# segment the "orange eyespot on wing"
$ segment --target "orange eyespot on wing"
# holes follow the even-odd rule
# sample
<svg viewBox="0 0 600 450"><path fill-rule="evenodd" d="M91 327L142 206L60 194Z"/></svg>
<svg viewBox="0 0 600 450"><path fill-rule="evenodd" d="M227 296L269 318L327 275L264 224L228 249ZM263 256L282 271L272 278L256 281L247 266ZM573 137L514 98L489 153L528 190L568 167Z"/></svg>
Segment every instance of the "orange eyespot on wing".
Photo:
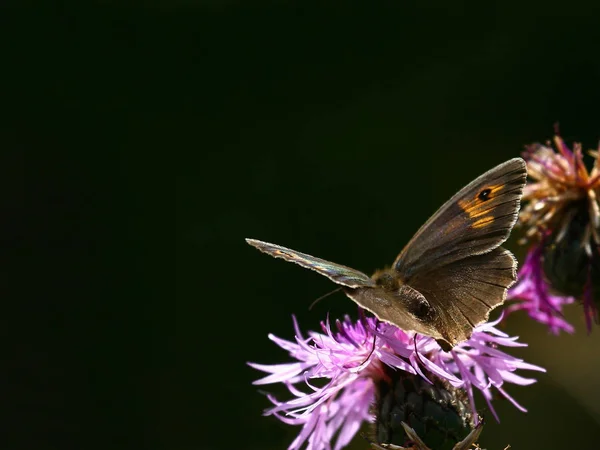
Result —
<svg viewBox="0 0 600 450"><path fill-rule="evenodd" d="M488 185L476 192L475 197L458 200L459 207L468 215L470 219L477 219L486 214L493 209L493 204L486 205L487 202L497 197L507 185L505 184Z"/></svg>
<svg viewBox="0 0 600 450"><path fill-rule="evenodd" d="M504 184L487 185L478 191L472 198L463 199L458 201L459 206L468 216L472 222L470 227L476 229L481 229L490 226L495 221L494 210L498 204L494 200L503 193L503 190L508 186Z"/></svg>

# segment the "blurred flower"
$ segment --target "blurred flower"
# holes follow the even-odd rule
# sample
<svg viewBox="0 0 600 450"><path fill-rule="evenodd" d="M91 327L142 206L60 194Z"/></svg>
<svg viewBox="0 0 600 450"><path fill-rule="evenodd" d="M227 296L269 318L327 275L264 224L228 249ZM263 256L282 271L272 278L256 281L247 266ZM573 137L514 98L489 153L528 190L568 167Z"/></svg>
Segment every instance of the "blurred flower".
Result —
<svg viewBox="0 0 600 450"><path fill-rule="evenodd" d="M549 141L546 145L536 144L529 146L523 156L526 160L529 177L534 180L525 187L523 198L524 205L519 216L519 224L526 228L524 242L533 241L535 245L530 249L529 272L525 266L523 276L531 282L521 283L511 291L511 296L523 298L528 305L520 306L541 321L546 321L554 332L565 325L560 319L560 305L571 302L570 298L561 300L559 296L548 297L549 290L566 297L575 296L583 301L587 325L590 330L592 320L597 318L597 308L594 299L599 299L600 289L600 206L598 200L600 193L600 164L597 151L589 154L595 159L590 173L584 165L581 145L577 143L570 150L558 134L554 138L554 149Z"/></svg>
<svg viewBox="0 0 600 450"><path fill-rule="evenodd" d="M508 290L507 300L517 300L503 309L506 314L519 310L525 310L531 318L548 326L551 332L557 335L562 331L572 333L575 329L562 316L562 305L573 303L574 297L551 295L543 271L542 262L544 247L540 244L531 247L521 268L518 275L518 283Z"/></svg>
<svg viewBox="0 0 600 450"><path fill-rule="evenodd" d="M285 423L303 426L288 450L300 449L305 443L309 450L340 449L349 443L364 422L375 422L376 434L380 435L377 420L381 419L382 399L386 398L386 391L404 389L425 401L422 395L425 391L430 401L435 398L441 410L451 409L457 425L454 429L464 432L462 439L479 421L475 407L474 388L481 391L493 415L498 418L491 402L494 389L522 411L526 411L504 390L504 382L527 386L534 383L534 379L524 378L514 373L518 369L545 371L505 353L498 347L520 347L525 345L495 328L500 319L477 327L469 340L458 345L449 352L443 352L434 339L411 332L407 333L395 327L361 315L361 319L354 323L347 315L343 321L335 321L335 332L328 321L322 324L323 333L309 332L307 337L303 336L294 318L295 341L288 341L269 335L270 339L287 351L295 361L287 364L264 365L249 363L251 367L269 374L253 383L257 385L283 383L292 395L292 399L281 401L271 395L267 396L274 406L264 413L275 416ZM412 427L418 420L418 414L407 414L402 420ZM406 435L400 433L391 444L402 445ZM315 385L314 379L321 379L320 385ZM402 428L397 424L394 433ZM304 391L297 385L305 385Z"/></svg>

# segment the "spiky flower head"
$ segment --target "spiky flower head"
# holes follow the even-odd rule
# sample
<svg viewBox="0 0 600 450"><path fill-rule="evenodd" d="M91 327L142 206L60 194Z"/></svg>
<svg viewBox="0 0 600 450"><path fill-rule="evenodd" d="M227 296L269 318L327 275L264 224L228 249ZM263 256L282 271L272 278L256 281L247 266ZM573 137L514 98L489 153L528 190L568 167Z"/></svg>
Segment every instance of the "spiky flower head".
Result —
<svg viewBox="0 0 600 450"><path fill-rule="evenodd" d="M414 375L403 371L386 368L387 376L375 384L376 397L372 410L375 419L372 426L370 439L376 449L386 448L382 443L394 445L403 444L407 441L413 444L409 447L420 450L452 448L469 448L475 441L481 430L482 423L476 425L476 420L471 411L467 394L463 389L451 385L448 381L435 376L430 376L428 381L418 375ZM420 437L426 437L427 445Z"/></svg>
<svg viewBox="0 0 600 450"><path fill-rule="evenodd" d="M593 299L598 299L600 292L600 207L598 199L600 195L600 164L597 151L589 152L593 159L592 170L588 171L584 163L581 143L575 143L572 151L557 133L554 139L554 147L550 141L546 145L536 144L529 146L523 156L527 162L528 175L533 180L524 188L523 203L518 223L526 229L523 242L533 242L532 253L537 251L535 245L542 246L542 251L536 253L537 261L530 260L531 264L541 265L549 289L564 296L575 296L583 301L589 328L593 317L597 319L597 309ZM555 316L560 316L558 311L538 296L537 303L555 311Z"/></svg>
<svg viewBox="0 0 600 450"><path fill-rule="evenodd" d="M269 374L253 383L259 385L282 383L289 391L292 398L282 401L271 395L267 396L273 405L264 414L275 416L286 423L303 427L288 449L295 450L306 446L308 450L340 449L347 445L356 434L363 423L389 419L391 415L381 414L380 400L388 397L385 390L402 390L414 400L403 404L405 414L401 419L410 430L420 424L455 439L463 439L478 422L478 415L475 407L474 390L480 390L493 415L497 418L491 402L494 390L511 402L519 409L525 411L504 389L504 383L527 385L534 383L534 379L524 378L514 373L517 369L545 371L540 367L529 364L502 351L500 347L520 347L525 345L495 328L499 321L485 323L475 328L471 338L445 353L434 339L411 332L405 332L395 327L361 315L361 319L355 322L348 317L336 322L334 331L328 321L322 324L322 333L310 332L304 336L294 318L295 341L288 341L269 334L270 339L287 351L294 361L289 363L272 365L249 363L251 367ZM380 444L402 445L412 437L401 431L405 426L387 424L387 431L395 442L376 442ZM434 405L439 416L432 417L431 408L421 408L427 404ZM450 420L439 419L449 410ZM399 404L398 395L391 395L393 401ZM376 426L376 440L382 436ZM407 410L407 404L411 404L412 412ZM421 436L426 442L429 435ZM431 427L432 419L437 425Z"/></svg>

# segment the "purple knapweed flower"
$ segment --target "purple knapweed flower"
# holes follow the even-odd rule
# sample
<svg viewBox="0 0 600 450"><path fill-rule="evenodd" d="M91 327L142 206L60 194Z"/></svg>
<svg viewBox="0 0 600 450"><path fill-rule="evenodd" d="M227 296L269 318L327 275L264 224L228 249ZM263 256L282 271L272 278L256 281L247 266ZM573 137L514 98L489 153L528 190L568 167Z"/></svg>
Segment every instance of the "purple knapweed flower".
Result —
<svg viewBox="0 0 600 450"><path fill-rule="evenodd" d="M547 326L553 334L558 335L562 330L572 334L575 328L563 318L562 311L563 306L574 302L574 297L568 296L552 295L549 291L549 286L543 272L543 245L534 245L529 250L524 263L519 271L517 284L508 290L507 297L508 305L503 309L506 314L520 310L525 310L531 318Z"/></svg>
<svg viewBox="0 0 600 450"><path fill-rule="evenodd" d="M533 180L524 188L523 203L518 223L525 228L525 237L522 242L533 242L528 259L531 272L523 274L534 281L520 286L524 293L528 310L542 322L546 313L556 318L560 316L560 307L555 307L551 302L563 304L572 302L570 297L575 297L582 301L589 332L593 320L598 320L597 303L600 299L600 204L598 199L600 195L600 162L597 151L588 152L594 159L592 170L588 171L584 163L581 144L576 143L572 151L557 133L554 139L554 148L549 141L546 145L536 144L529 146L523 156L527 163L528 176ZM542 292L555 292L568 298L561 300L559 296L542 298ZM520 290L514 287L511 294L514 298ZM536 306L549 307L535 310ZM547 318L550 322L555 320Z"/></svg>
<svg viewBox="0 0 600 450"><path fill-rule="evenodd" d="M308 450L341 449L350 442L364 422L374 422L372 406L376 401L378 385L389 380L391 373L415 377L433 386L434 381L465 392L470 409L468 416L474 417L473 424L478 421L474 398L474 389L481 391L493 414L498 419L491 402L494 390L514 404L520 411L526 411L504 390L504 382L525 386L534 383L535 379L523 378L515 373L516 369L546 371L540 367L529 364L502 351L500 347L519 347L527 346L495 328L500 319L477 326L470 339L456 346L449 352L444 352L434 339L411 332L405 332L395 327L361 315L361 319L355 322L346 316L343 321L336 320L334 331L328 321L322 324L323 333L310 332L304 337L294 317L295 341L288 341L269 334L270 339L290 354L294 362L271 365L248 363L251 367L270 374L254 382L255 386L283 382L292 397L283 401L268 395L273 405L264 414L275 416L283 422L303 427L297 437L289 446L289 450L299 449L305 445Z"/></svg>

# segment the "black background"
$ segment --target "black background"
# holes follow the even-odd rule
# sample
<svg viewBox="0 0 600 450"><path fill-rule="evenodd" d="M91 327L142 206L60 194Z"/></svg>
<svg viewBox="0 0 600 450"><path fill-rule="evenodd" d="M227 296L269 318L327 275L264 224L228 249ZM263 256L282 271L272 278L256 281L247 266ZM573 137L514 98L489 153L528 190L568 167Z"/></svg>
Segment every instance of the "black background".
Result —
<svg viewBox="0 0 600 450"><path fill-rule="evenodd" d="M326 299L309 313L306 306L333 287L326 279L258 253L243 242L246 236L278 243L369 272L388 264L421 224L459 188L490 167L520 153L524 144L550 138L557 120L567 142L580 141L589 149L600 139L598 32L596 11L576 2L499 4L456 2L332 2L163 2L141 5L104 2L14 10L3 15L3 61L5 104L2 208L7 267L3 281L19 291L4 317L11 350L7 355L4 411L7 449L62 448L285 449L298 430L260 416L268 401L250 383L261 376L245 362L286 362L289 357L266 338L268 333L292 339L291 314L297 314L303 329L315 329L322 318L356 312L341 294ZM598 329L587 338L578 306L567 313L578 329L575 336L549 337L545 328L518 315L508 320L507 332L520 335L531 347L514 353L549 369L534 386L508 388L530 411L523 415L505 401L496 402L503 423L496 425L490 414L481 441L486 448L596 448L600 431ZM509 245L522 261L523 251L513 241ZM21 206L28 206L23 224L17 217ZM367 448L358 437L351 448Z"/></svg>

